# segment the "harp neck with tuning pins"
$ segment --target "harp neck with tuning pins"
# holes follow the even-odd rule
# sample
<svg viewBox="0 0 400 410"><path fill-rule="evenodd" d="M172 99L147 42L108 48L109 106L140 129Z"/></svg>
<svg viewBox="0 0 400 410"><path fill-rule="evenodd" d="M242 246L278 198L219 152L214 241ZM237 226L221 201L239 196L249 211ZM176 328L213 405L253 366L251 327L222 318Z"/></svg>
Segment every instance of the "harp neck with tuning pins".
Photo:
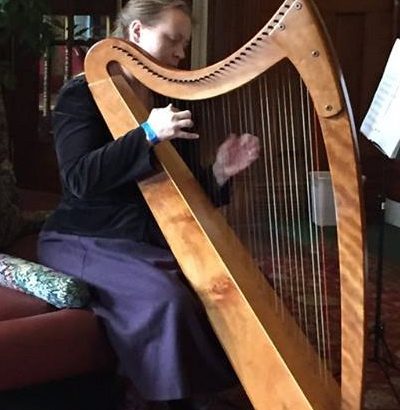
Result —
<svg viewBox="0 0 400 410"><path fill-rule="evenodd" d="M122 75L109 73L109 65L116 62L161 98L191 108L199 124L200 134L210 136L205 148L199 147L201 161L208 162L211 141L224 133L249 131L261 138L262 154L256 165L232 182L232 203L223 210L215 209L172 144L166 141L154 147L161 170L138 184L184 273L204 304L211 323L253 405L257 410L276 409L356 410L362 407L364 352L364 222L360 173L354 129L342 79L330 45L315 8L310 0L286 0L272 18L254 38L229 57L211 66L192 71L177 70L162 66L128 42L120 39L107 39L95 45L86 56L85 72L92 94L113 136L118 138L145 120L149 113ZM318 187L312 177L322 170L325 158L329 168L335 203L336 225L329 227L318 221Z"/></svg>

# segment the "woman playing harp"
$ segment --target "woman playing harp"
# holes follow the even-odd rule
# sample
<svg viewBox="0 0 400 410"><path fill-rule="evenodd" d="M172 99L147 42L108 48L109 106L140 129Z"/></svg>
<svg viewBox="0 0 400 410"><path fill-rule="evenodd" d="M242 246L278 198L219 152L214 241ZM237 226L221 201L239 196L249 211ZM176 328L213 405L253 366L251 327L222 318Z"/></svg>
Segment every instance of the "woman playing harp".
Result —
<svg viewBox="0 0 400 410"><path fill-rule="evenodd" d="M111 343L118 357L122 373L130 378L140 394L148 401L166 401L170 409L207 409L207 399L218 391L236 384L236 378L207 320L202 306L182 278L178 267L136 185L136 181L153 171L153 145L166 140L199 138L197 134L187 131L194 125L190 110L179 111L172 106L152 109L146 123L114 141L92 97L84 76L78 76L65 85L60 94L54 113L55 142L63 190L62 201L42 231L39 246L40 262L87 282L93 289L92 309L103 321ZM131 41L162 63L175 67L184 57L191 30L190 11L183 0L130 0L121 12L115 35ZM228 201L229 189L228 179L251 165L259 156L259 143L255 136L246 133L238 137L232 134L218 149L215 163L199 175L214 204L220 205ZM125 71L126 78L147 107L152 107L151 94Z"/></svg>

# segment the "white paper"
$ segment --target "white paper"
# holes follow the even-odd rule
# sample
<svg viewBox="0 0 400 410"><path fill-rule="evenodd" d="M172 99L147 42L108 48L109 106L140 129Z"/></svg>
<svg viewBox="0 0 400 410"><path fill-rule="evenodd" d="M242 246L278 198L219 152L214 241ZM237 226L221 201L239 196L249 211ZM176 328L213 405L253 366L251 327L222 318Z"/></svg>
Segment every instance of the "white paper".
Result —
<svg viewBox="0 0 400 410"><path fill-rule="evenodd" d="M396 39L395 43L391 52L382 77L368 112L361 126L361 132L369 139L377 144L385 154L391 158L396 157L400 143L400 39Z"/></svg>

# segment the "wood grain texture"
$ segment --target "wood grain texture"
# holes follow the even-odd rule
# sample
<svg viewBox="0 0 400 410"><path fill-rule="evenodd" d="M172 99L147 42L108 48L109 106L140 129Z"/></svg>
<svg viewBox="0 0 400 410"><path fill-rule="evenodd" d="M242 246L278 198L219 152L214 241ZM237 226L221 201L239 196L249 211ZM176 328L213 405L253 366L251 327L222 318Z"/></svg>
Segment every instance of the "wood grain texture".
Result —
<svg viewBox="0 0 400 410"><path fill-rule="evenodd" d="M191 72L176 70L161 66L127 42L111 39L98 44L89 53L85 63L85 69L92 93L114 136L118 137L135 127L147 117L147 112L121 76L109 76L107 65L114 60L122 65L146 86L168 96L192 99L208 98L241 86L285 57L291 60L303 78L312 97L319 115L333 180L337 213L341 279L342 331L342 381L340 389L333 377L321 370L321 362L287 310L276 313L277 296L262 276L257 266L217 209L212 206L186 166L169 143L162 143L156 147L156 154L164 170L139 184L141 190L187 278L205 305L210 321L252 402L256 409L333 409L354 410L361 409L364 354L364 220L358 160L351 116L338 67L324 31L310 2L286 0L271 21L247 44L226 59L209 67Z"/></svg>

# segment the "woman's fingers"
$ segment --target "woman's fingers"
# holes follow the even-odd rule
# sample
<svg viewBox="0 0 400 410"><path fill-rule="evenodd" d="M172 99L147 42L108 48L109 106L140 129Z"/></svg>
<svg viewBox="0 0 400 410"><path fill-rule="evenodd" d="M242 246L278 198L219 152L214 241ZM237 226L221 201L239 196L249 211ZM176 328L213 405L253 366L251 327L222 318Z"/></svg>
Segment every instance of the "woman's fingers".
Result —
<svg viewBox="0 0 400 410"><path fill-rule="evenodd" d="M186 132L187 131L182 131L178 133L177 138L188 139L197 139L199 138L199 134Z"/></svg>
<svg viewBox="0 0 400 410"><path fill-rule="evenodd" d="M250 158L256 158L259 156L260 148L260 144L259 139L258 137L251 134L244 134L241 136L241 140L240 144L243 150L246 151Z"/></svg>
<svg viewBox="0 0 400 410"><path fill-rule="evenodd" d="M174 113L172 117L173 120L176 120L191 119L192 117L191 111L188 110L178 111L173 107L172 106L172 111L174 111Z"/></svg>
<svg viewBox="0 0 400 410"><path fill-rule="evenodd" d="M178 121L177 122L177 126L180 128L189 128L193 127L194 124L192 120L190 119L183 119Z"/></svg>
<svg viewBox="0 0 400 410"><path fill-rule="evenodd" d="M189 110L184 110L180 111L171 104L163 108L156 108L151 111L147 122L155 133L160 141L168 140L176 138L195 139L199 137L198 134L188 132L187 129L193 127L192 115Z"/></svg>

